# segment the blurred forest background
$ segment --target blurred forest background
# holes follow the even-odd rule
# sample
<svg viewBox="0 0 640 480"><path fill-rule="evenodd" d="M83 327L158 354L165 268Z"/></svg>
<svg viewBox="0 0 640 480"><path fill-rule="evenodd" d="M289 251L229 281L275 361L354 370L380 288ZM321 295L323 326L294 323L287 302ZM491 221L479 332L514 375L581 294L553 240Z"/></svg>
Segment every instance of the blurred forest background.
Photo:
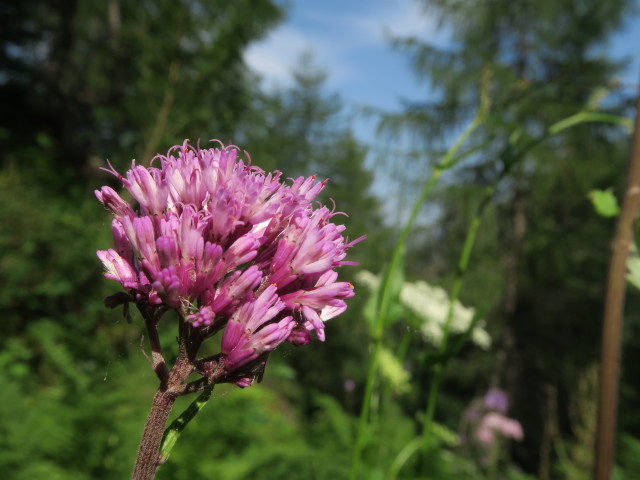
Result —
<svg viewBox="0 0 640 480"><path fill-rule="evenodd" d="M360 443L362 464L358 478L492 478L589 479L595 430L597 371L604 288L615 219L596 215L587 195L596 188L621 193L628 156L629 130L612 123L584 123L558 133L550 127L584 109L632 118L635 88L615 80L624 65L606 58L602 45L636 10L631 0L422 1L453 33L450 49L442 50L411 37L391 40L422 81L437 93L435 102L407 103L396 113L373 112L379 126L376 148L356 140L342 99L325 88L326 74L309 57L301 58L293 87L266 91L242 59L246 49L286 18L286 7L273 0L194 0L120 1L26 0L0 2L0 286L0 479L31 480L128 478L157 381L139 349L143 326L138 317L129 325L120 312L106 309L101 300L119 289L103 276L95 251L110 245L110 217L92 193L104 183L119 188L112 177L99 169L108 159L122 172L134 157L142 164L185 138L230 141L249 152L255 165L291 176L316 174L331 179L324 194L351 216L344 218L350 238L369 236L350 253L359 264L342 272L357 288L347 313L328 324L327 341L301 349L283 345L271 358L263 383L246 390L219 387L196 421L187 427L158 479L347 479L352 467L354 446ZM408 210L444 153L481 105L488 112L463 149L465 157L445 171L426 202L408 239L403 284L392 319L382 330L372 329L369 298L397 240ZM617 479L640 479L640 295L630 290L626 306L616 466ZM449 289L463 280L460 301L475 311L443 347L439 332L447 300L420 282ZM440 380L429 450L402 460L404 449L420 433L435 372ZM524 436L494 428L490 439L477 435L484 418L492 411L520 423ZM482 220L467 267L459 263L468 228ZM380 347L372 388L365 391L373 345ZM371 190L374 174L388 180L383 193ZM365 393L369 410L363 424L359 419ZM163 344L170 344L175 332L167 325Z"/></svg>

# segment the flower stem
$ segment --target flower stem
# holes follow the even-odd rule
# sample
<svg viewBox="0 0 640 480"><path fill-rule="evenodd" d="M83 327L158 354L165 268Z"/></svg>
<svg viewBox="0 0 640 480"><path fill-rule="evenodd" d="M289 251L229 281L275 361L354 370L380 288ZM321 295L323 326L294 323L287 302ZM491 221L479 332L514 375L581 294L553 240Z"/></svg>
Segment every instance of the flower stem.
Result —
<svg viewBox="0 0 640 480"><path fill-rule="evenodd" d="M160 448L166 423L176 398L182 394L184 383L194 368L187 352L184 336L181 335L178 357L168 376L167 383L161 382L160 386L154 397L151 410L144 428L133 473L132 480L153 480L160 461Z"/></svg>
<svg viewBox="0 0 640 480"><path fill-rule="evenodd" d="M154 478L157 467L159 463L159 451L164 431L165 425L175 401L175 394L159 389L154 397L152 407L145 425L141 442L138 451L137 458L132 476L132 480L150 480Z"/></svg>

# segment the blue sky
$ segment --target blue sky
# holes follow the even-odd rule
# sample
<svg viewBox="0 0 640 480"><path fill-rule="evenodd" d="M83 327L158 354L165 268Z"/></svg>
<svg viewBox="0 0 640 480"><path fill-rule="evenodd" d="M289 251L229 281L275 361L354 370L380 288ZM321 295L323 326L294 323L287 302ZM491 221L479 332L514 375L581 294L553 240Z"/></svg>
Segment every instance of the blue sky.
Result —
<svg viewBox="0 0 640 480"><path fill-rule="evenodd" d="M312 51L318 65L328 72L327 91L340 93L346 103L372 105L384 108L396 108L399 96L410 94L418 94L421 90L410 74L406 60L397 52L392 51L388 44L388 34L414 34L431 39L444 39L443 35L436 33L435 25L422 15L413 0L354 0L350 1L330 0L324 1L302 0L290 0L287 19L263 41L253 46L247 54L248 63L263 76L267 86L275 84L285 85L290 82L292 68L304 50Z"/></svg>
<svg viewBox="0 0 640 480"><path fill-rule="evenodd" d="M288 0L288 18L264 40L252 46L246 56L250 65L264 77L266 85L287 85L291 78L290 73L303 51L309 50L314 53L317 63L329 73L327 92L338 92L348 105L367 105L387 109L398 109L400 98L423 98L428 92L415 81L402 54L391 49L388 42L388 34L414 35L441 44L446 43L447 35L436 28L435 21L422 13L415 0ZM629 20L623 32L616 34L606 48L616 57L633 56L633 60L624 76L625 83L634 84L640 75L640 20L637 16Z"/></svg>
<svg viewBox="0 0 640 480"><path fill-rule="evenodd" d="M304 51L312 51L317 64L328 73L326 93L339 93L347 109L365 106L391 111L401 110L401 99L423 100L429 97L428 87L418 84L410 69L408 61L401 52L395 51L389 46L389 35L415 35L432 43L447 45L448 34L437 28L435 19L424 14L415 0L288 0L287 19L264 39L251 47L246 56L249 65L263 77L265 87L291 85L291 73ZM617 58L632 57L622 80L631 93L640 76L640 18L636 16L627 21L624 29L615 35L604 49ZM375 123L357 116L352 124L356 138L372 147L376 142ZM376 172L373 190L379 193L392 189L388 176L381 172ZM372 168L375 161L373 157L369 159ZM397 206L385 205L394 211ZM399 207L404 200L397 198Z"/></svg>

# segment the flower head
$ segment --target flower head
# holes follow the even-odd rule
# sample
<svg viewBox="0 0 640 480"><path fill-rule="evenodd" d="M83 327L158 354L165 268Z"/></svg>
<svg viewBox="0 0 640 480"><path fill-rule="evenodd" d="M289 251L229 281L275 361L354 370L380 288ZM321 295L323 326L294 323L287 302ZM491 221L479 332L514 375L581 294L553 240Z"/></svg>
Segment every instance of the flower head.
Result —
<svg viewBox="0 0 640 480"><path fill-rule="evenodd" d="M246 370L256 363L264 362L265 355L286 339L295 344L308 344L313 331L318 339L324 340L324 322L345 310L345 300L353 296L353 285L338 281L337 267L354 263L345 260L348 249L365 237L349 242L343 235L345 226L332 223L335 212L312 203L327 183L316 181L315 176L295 179L290 183L282 181L280 172L267 173L240 158L237 148L232 146L206 149L191 146L186 140L182 145L172 147L166 155L154 157L155 166L146 167L134 164L123 177L110 166L109 171L121 180L133 199L131 204L106 185L96 192L97 199L114 215L112 230L115 248L97 252L105 267L107 278L118 281L142 309L176 309L192 329L225 330L221 339L226 372L236 372L236 384L247 386Z"/></svg>
<svg viewBox="0 0 640 480"><path fill-rule="evenodd" d="M505 416L497 412L488 412L482 419L476 433L476 437L482 444L487 445L493 444L496 435L505 438L509 438L521 441L524 436L523 430L521 424L516 420Z"/></svg>
<svg viewBox="0 0 640 480"><path fill-rule="evenodd" d="M477 442L482 446L488 448L495 444L496 440L501 438L512 439L519 441L523 440L524 434L522 426L518 420L506 416L508 408L508 399L506 394L501 388L491 388L482 398L474 400L466 410L463 419L463 425L468 428Z"/></svg>
<svg viewBox="0 0 640 480"><path fill-rule="evenodd" d="M508 399L506 393L502 390L498 388L491 388L485 395L483 400L485 409L494 410L500 413L505 414L508 409Z"/></svg>

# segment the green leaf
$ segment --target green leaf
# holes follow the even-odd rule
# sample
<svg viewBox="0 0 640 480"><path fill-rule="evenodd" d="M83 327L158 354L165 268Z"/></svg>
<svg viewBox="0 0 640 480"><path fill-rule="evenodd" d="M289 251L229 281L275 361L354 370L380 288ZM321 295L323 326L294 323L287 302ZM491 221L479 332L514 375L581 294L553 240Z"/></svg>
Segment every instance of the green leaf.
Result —
<svg viewBox="0 0 640 480"><path fill-rule="evenodd" d="M431 426L431 431L436 438L443 444L449 447L454 447L460 444L460 440L458 434L444 425L439 423L433 422Z"/></svg>
<svg viewBox="0 0 640 480"><path fill-rule="evenodd" d="M210 398L213 387L212 385L211 387L206 389L199 395L197 399L192 402L187 409L176 418L165 431L163 437L160 450L160 464L164 463L168 460L169 455L177 440L186 426L206 404Z"/></svg>
<svg viewBox="0 0 640 480"><path fill-rule="evenodd" d="M590 191L588 195L598 215L605 217L614 217L619 214L620 210L617 200L610 189L604 190L596 190L598 189Z"/></svg>
<svg viewBox="0 0 640 480"><path fill-rule="evenodd" d="M400 361L388 348L380 347L379 356L380 354L378 365L381 376L389 382L394 390L400 393L406 393L411 389L410 380L410 374L405 370Z"/></svg>
<svg viewBox="0 0 640 480"><path fill-rule="evenodd" d="M353 444L352 417L345 412L341 404L333 397L329 395L319 394L314 398L316 405L323 411L322 420L327 422L331 425L333 434L335 435L334 440L344 448L350 448Z"/></svg>

